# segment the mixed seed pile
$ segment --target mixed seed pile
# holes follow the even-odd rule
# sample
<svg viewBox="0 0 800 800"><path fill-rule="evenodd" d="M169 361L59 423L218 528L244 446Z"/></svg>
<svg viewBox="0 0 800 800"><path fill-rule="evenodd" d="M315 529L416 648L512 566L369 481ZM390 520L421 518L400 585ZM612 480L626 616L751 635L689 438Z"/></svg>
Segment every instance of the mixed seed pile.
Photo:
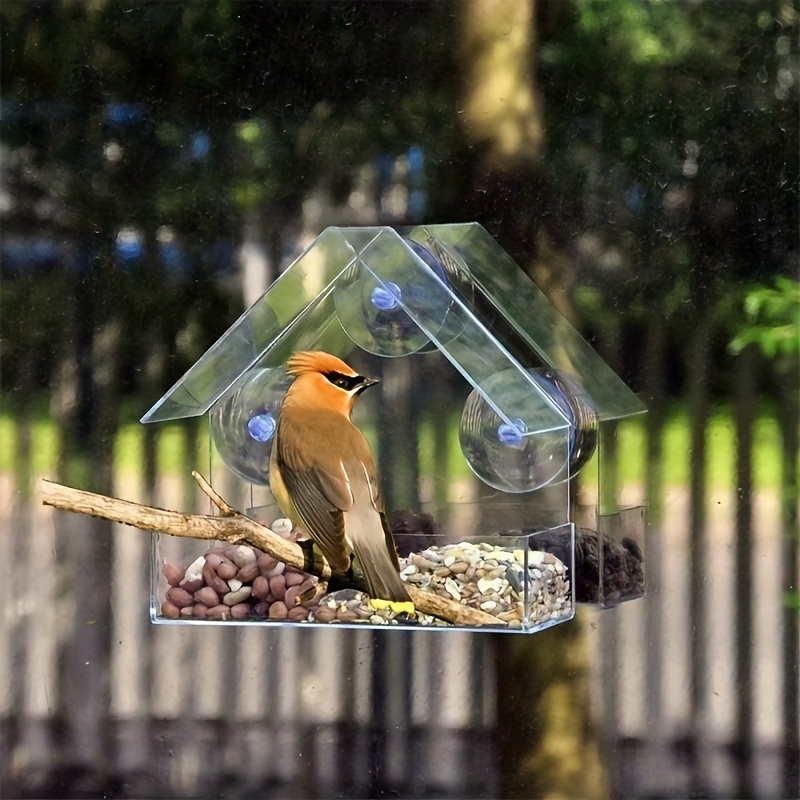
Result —
<svg viewBox="0 0 800 800"><path fill-rule="evenodd" d="M524 551L520 549L513 550L486 543L473 543L464 542L440 547L431 546L419 553L413 553L401 561L401 575L407 583L484 611L494 616L511 628L521 628L523 619L524 565ZM565 565L553 555L539 551L528 551L529 624L534 625L570 614L569 583Z"/></svg>
<svg viewBox="0 0 800 800"><path fill-rule="evenodd" d="M163 573L169 586L160 608L160 617L172 620L210 620L323 622L328 623L406 624L449 626L446 622L420 612L412 619L389 608L374 609L363 592L348 588L322 595L316 577L283 563L248 545L220 543L214 545L184 569L170 560L163 563ZM523 613L525 582L524 551L508 549L489 544L462 543L431 547L401 559L401 575L407 583L495 616L503 627L521 629L525 617ZM527 551L528 628L571 614L570 583L564 563L549 552Z"/></svg>

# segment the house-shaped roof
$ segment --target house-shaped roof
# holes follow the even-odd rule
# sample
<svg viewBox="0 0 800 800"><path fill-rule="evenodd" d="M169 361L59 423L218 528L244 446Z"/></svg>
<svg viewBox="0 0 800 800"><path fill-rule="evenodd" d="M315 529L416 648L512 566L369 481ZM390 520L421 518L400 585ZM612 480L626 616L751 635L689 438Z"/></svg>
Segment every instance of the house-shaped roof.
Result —
<svg viewBox="0 0 800 800"><path fill-rule="evenodd" d="M502 419L512 423L523 421L523 430L540 432L568 428L571 422L564 409L528 370L536 365L551 368L575 382L601 422L643 412L642 403L557 310L531 280L478 223L422 226L401 234L389 227L327 228L315 241L144 416L142 422L171 420L205 414L253 367L280 367L294 350L323 349L343 357L356 345L369 352L393 358L436 347ZM504 373L502 393L487 391L497 373Z"/></svg>

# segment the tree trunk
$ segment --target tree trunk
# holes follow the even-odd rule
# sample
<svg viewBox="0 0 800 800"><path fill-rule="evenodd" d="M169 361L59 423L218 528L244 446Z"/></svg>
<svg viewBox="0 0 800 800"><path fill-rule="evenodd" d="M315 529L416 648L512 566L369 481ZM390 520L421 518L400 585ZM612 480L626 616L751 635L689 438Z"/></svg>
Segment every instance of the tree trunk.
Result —
<svg viewBox="0 0 800 800"><path fill-rule="evenodd" d="M534 83L535 9L533 0L470 0L460 6L460 54L463 77L461 109L464 139L471 171L468 205L472 217L485 225L511 255L540 282L562 281L565 275L534 260L550 237L543 237L540 195L544 190L538 164L543 135L540 103ZM498 713L497 746L500 754L502 778L501 796L509 798L559 797L598 798L607 795L604 771L589 711L589 680L584 632L578 620L531 637L491 637L486 645L493 647L498 678Z"/></svg>

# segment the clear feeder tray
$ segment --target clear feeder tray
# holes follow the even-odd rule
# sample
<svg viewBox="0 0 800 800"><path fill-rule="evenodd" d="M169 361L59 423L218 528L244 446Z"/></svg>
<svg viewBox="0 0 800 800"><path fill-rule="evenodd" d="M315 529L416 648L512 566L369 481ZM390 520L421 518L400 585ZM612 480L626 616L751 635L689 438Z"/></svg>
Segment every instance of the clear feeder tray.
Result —
<svg viewBox="0 0 800 800"><path fill-rule="evenodd" d="M228 502L288 538L307 537L280 513L269 489L269 457L283 397L292 380L282 366L295 350L323 350L338 356L360 373L382 381L357 400L352 419L370 441L405 583L491 615L490 630L537 631L573 617L576 601L611 606L644 593L644 509L623 507L614 469L605 464L614 457L616 421L644 411L640 402L479 224L421 227L402 234L390 228L328 228L145 416L143 423L209 415L209 480ZM421 613L414 617L373 606L353 585L332 584L325 592L314 577L244 545L177 540L156 535L153 548L152 620L180 624L336 625L442 629L461 627ZM574 500L577 476L588 463L595 478L590 526L575 525Z"/></svg>
<svg viewBox="0 0 800 800"><path fill-rule="evenodd" d="M160 541L156 544L152 620L162 623L218 624L300 624L401 627L406 629L466 627L418 612L413 618L389 609L373 609L366 594L353 588L331 588L323 594L316 591L317 578L245 545L193 542L191 548L169 547L175 543ZM496 618L494 630L525 631L540 630L571 618L575 611L571 586L573 542L573 527L569 525L548 532L546 542L536 534L516 535L512 532L449 541L446 536L418 532L399 536L415 548L400 556L401 574L406 583L475 609L479 609Z"/></svg>

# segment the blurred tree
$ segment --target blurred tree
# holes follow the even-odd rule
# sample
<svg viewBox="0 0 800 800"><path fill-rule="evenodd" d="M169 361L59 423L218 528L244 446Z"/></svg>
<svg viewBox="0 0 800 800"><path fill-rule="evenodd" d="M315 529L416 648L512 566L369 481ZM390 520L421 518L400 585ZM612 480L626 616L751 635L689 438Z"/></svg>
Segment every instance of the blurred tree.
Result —
<svg viewBox="0 0 800 800"><path fill-rule="evenodd" d="M672 355L666 365L638 359L641 373L667 368L673 393L684 380L685 349L697 345L697 323L717 315L708 349L722 362L728 336L720 326L729 294L754 279L797 268L798 127L796 123L798 76L792 36L798 22L794 5L784 0L759 3L639 3L626 0L577 0L573 4L547 5L541 16L539 84L547 111L548 128L542 160L548 173L558 176L559 212L550 227L567 225L568 234L557 239L577 268L571 280L579 284L578 305L603 338L625 308L625 329L670 339ZM714 390L729 389L730 369L712 370ZM591 288L601 291L601 302L587 302ZM628 371L635 360L628 356L624 368Z"/></svg>
<svg viewBox="0 0 800 800"><path fill-rule="evenodd" d="M167 352L144 345L145 361L165 361L164 381L177 376L235 311L236 297L205 284L230 258L247 222L255 222L276 270L289 238L302 227L303 201L323 181L346 200L360 169L381 154L419 145L426 157L430 214L438 220L474 218L484 222L551 292L563 311L577 283L580 310L604 342L621 337L620 365L626 377L679 387L683 379L678 348L651 347L651 340L685 340L695 326L691 309L713 309L731 285L791 269L796 262L796 242L785 232L797 229L797 69L791 43L797 13L787 0L725 4L607 2L541 3L501 14L492 2L452 9L448 3L304 5L213 0L186 5L52 2L5 4L0 14L3 104L2 137L10 156L3 169L15 203L3 212L6 236L49 233L62 244L73 244L73 261L92 281L120 282L113 251L121 232L139 242L140 254L124 261L137 279L123 290L131 319L160 319ZM50 336L40 338L38 363L60 363L65 373L86 377L86 370L67 368ZM123 336L122 388L127 391L143 363ZM13 385L22 347L4 345L5 383ZM724 341L713 324L708 353L724 356ZM479 32L492 29L500 46L481 48ZM111 258L106 280L88 264ZM86 312L118 317L112 302ZM78 312L77 329L93 330L88 313ZM370 31L381 46L365 46L361 31ZM504 86L491 76L505 70L513 83ZM78 434L94 423L84 408ZM613 334L622 307L627 310L623 328ZM720 370L716 385L723 387L730 371ZM103 236L110 243L107 256L97 244Z"/></svg>
<svg viewBox="0 0 800 800"><path fill-rule="evenodd" d="M532 270L533 260L547 224L534 198L543 181L540 157L543 140L543 123L534 66L537 43L535 2L515 0L470 0L461 6L459 34L462 84L461 131L469 155L471 212L491 229L521 264ZM592 731L585 638L581 624L576 622L530 638L497 636L492 639L498 679L498 751L500 755L502 796L510 798L558 797L599 798L607 796L607 786L597 741Z"/></svg>

